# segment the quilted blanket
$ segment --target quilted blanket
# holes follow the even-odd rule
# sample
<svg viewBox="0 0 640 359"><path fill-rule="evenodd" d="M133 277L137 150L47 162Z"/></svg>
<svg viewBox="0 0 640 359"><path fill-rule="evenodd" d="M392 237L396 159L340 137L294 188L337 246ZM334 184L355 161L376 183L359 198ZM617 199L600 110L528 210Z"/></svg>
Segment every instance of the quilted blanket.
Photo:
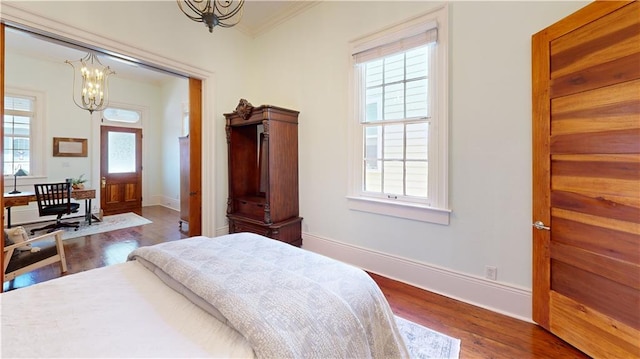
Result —
<svg viewBox="0 0 640 359"><path fill-rule="evenodd" d="M129 260L140 259L155 266L154 271L164 280L173 280L190 293L187 297L196 297L196 304L203 301L224 317L228 325L235 329L249 341L258 357L271 358L399 358L408 357L406 347L394 321L394 317L384 296L373 280L362 270L320 255L254 234L238 233L214 238L197 237L136 249L129 256Z"/></svg>

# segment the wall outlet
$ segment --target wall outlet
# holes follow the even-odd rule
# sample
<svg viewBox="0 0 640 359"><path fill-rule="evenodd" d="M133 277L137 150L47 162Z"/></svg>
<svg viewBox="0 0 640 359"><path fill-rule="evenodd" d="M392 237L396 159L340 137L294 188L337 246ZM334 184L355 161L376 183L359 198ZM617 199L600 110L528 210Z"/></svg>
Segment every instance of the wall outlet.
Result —
<svg viewBox="0 0 640 359"><path fill-rule="evenodd" d="M486 279L493 280L497 280L497 267L491 266L486 266L485 269L485 275Z"/></svg>

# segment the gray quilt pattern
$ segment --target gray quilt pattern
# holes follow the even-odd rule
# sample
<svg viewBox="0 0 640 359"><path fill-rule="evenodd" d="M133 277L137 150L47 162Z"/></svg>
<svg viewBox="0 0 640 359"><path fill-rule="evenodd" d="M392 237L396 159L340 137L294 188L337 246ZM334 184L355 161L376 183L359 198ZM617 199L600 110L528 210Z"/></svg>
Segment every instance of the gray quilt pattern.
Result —
<svg viewBox="0 0 640 359"><path fill-rule="evenodd" d="M233 327L249 341L258 357L273 358L408 358L406 346L397 328L393 315L383 294L373 280L362 270L320 255L254 234L238 233L214 238L197 237L136 249L128 256L131 261L139 257L149 262L217 309Z"/></svg>

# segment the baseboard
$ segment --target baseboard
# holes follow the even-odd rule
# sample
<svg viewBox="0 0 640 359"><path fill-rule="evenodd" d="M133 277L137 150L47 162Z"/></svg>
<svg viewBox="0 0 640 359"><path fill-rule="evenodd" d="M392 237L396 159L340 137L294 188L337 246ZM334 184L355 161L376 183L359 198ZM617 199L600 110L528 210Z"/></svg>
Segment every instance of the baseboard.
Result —
<svg viewBox="0 0 640 359"><path fill-rule="evenodd" d="M525 289L457 272L431 265L348 244L307 233L303 233L303 244L302 248L348 263L364 270L451 298L524 321L532 322L532 295L530 290ZM228 234L228 226L217 228L214 235L218 236Z"/></svg>
<svg viewBox="0 0 640 359"><path fill-rule="evenodd" d="M353 265L368 271L436 293L524 321L532 322L531 305L532 301L531 292L528 290L453 271L435 266L387 254L321 237L307 233L303 233L303 248Z"/></svg>
<svg viewBox="0 0 640 359"><path fill-rule="evenodd" d="M143 206L158 205L178 211L180 210L180 204L179 199L175 199L162 195L157 195L155 196L150 196L152 197L150 201L145 201L145 203L143 203Z"/></svg>

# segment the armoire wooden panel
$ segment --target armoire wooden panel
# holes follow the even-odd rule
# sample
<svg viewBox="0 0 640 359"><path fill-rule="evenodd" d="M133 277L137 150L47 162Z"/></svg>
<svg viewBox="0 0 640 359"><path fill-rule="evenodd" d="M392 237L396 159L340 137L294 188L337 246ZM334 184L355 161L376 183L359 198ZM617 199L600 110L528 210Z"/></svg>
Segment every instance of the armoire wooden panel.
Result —
<svg viewBox="0 0 640 359"><path fill-rule="evenodd" d="M233 233L246 231L261 234L297 246L302 245L301 228L302 219L299 215L298 186L298 111L267 105L255 107L242 98L234 112L225 114L228 156L229 194L227 204L227 215L229 222L229 232Z"/></svg>

